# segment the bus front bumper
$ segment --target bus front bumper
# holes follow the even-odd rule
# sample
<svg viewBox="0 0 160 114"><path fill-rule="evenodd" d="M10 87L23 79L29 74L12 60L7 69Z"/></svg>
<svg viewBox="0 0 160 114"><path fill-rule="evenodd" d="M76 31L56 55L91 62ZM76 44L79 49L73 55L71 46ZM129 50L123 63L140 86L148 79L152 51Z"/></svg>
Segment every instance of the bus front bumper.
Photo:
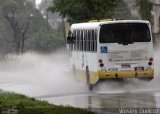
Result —
<svg viewBox="0 0 160 114"><path fill-rule="evenodd" d="M126 71L120 72L122 71L118 72L112 72L98 71L99 80L100 79L105 79L109 78L107 79L120 78L145 78L143 77L149 78L153 78L154 76L154 69L149 69L151 70L143 71Z"/></svg>

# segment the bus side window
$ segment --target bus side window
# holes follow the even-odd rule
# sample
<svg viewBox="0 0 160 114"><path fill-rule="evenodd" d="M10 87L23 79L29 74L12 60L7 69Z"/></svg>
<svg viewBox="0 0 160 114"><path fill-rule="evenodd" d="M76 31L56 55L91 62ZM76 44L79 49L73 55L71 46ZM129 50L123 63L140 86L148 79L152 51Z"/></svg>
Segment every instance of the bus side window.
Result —
<svg viewBox="0 0 160 114"><path fill-rule="evenodd" d="M82 30L81 36L82 42L82 46L81 51L85 50L84 49L84 30Z"/></svg>
<svg viewBox="0 0 160 114"><path fill-rule="evenodd" d="M77 29L75 32L75 39L76 37L75 45L75 49L77 52L77 46L78 48L77 41Z"/></svg>
<svg viewBox="0 0 160 114"><path fill-rule="evenodd" d="M94 52L95 45L94 44L95 37L94 32L94 30L92 30L92 52Z"/></svg>
<svg viewBox="0 0 160 114"><path fill-rule="evenodd" d="M81 31L79 29L79 51L81 51Z"/></svg>
<svg viewBox="0 0 160 114"><path fill-rule="evenodd" d="M78 52L80 48L80 32L81 31L77 30L77 48Z"/></svg>
<svg viewBox="0 0 160 114"><path fill-rule="evenodd" d="M93 30L91 30L90 33L90 51L93 52L94 45L93 40L94 42L94 37Z"/></svg>
<svg viewBox="0 0 160 114"><path fill-rule="evenodd" d="M90 32L90 51L92 51L92 36L93 38L92 33L92 29Z"/></svg>
<svg viewBox="0 0 160 114"><path fill-rule="evenodd" d="M91 34L90 36L90 30L88 30L88 51L92 51L90 49L90 38Z"/></svg>
<svg viewBox="0 0 160 114"><path fill-rule="evenodd" d="M83 30L83 37L82 35L83 43L83 51L85 51L85 30Z"/></svg>
<svg viewBox="0 0 160 114"><path fill-rule="evenodd" d="M75 40L74 49L76 52L77 44L77 40L76 29L75 32Z"/></svg>
<svg viewBox="0 0 160 114"><path fill-rule="evenodd" d="M82 31L80 29L80 41L79 39L80 43L80 49L79 50L81 51L83 46L82 41Z"/></svg>
<svg viewBox="0 0 160 114"><path fill-rule="evenodd" d="M85 29L84 34L84 51L87 51L87 31Z"/></svg>
<svg viewBox="0 0 160 114"><path fill-rule="evenodd" d="M83 50L82 49L82 44L81 33L81 29L79 32L79 51Z"/></svg>
<svg viewBox="0 0 160 114"><path fill-rule="evenodd" d="M95 29L94 34L94 51L97 52L97 31Z"/></svg>
<svg viewBox="0 0 160 114"><path fill-rule="evenodd" d="M89 51L88 46L88 30L86 30L86 51Z"/></svg>

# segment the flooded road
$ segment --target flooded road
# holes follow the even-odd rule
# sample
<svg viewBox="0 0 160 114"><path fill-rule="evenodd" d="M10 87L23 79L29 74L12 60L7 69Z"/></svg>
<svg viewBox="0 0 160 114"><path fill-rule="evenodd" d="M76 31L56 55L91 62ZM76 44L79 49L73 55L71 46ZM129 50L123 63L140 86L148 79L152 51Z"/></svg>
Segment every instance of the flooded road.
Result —
<svg viewBox="0 0 160 114"><path fill-rule="evenodd" d="M90 111L94 111L106 114L110 114L114 113L118 114L120 113L119 110L124 108L133 109L137 109L135 110L142 109L151 108L155 109L160 107L160 91L152 91L148 92L123 93L111 94L91 93L81 94L77 95L73 95L54 97L42 98L49 101L52 103L59 105L61 104L66 105L66 104L71 106L78 107L86 109L89 109ZM160 113L160 110L158 109L158 114Z"/></svg>
<svg viewBox="0 0 160 114"><path fill-rule="evenodd" d="M33 97L36 97L37 99L46 100L52 103L59 105L70 105L76 107L85 108L102 112L106 112L111 111L106 109L119 108L160 108L160 78L159 65L160 61L159 57L160 55L159 51L155 51L155 78L150 82L140 80L136 79L128 79L121 82L113 81L103 81L97 84L94 88L92 92L88 91L86 84L76 81L70 70L67 54L65 50L59 50L51 55L46 55L30 52L23 55L9 55L4 59L0 60L0 89L13 92L20 93Z"/></svg>

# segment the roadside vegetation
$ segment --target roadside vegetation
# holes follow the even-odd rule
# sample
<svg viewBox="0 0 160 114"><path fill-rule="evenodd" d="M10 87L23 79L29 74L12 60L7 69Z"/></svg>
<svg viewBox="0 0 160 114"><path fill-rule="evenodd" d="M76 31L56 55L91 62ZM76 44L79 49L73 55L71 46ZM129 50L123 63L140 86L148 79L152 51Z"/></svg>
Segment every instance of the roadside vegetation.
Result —
<svg viewBox="0 0 160 114"><path fill-rule="evenodd" d="M56 30L52 29L50 25L48 24L47 19L43 17L39 10L34 7L31 3L26 1L27 0L0 0L0 50L0 54L17 53L22 53L28 51L44 52L46 53L51 52L64 45L65 41L64 40L62 29Z"/></svg>
<svg viewBox="0 0 160 114"><path fill-rule="evenodd" d="M123 19L128 19L132 18L131 12L129 8L124 0L78 0L80 1L72 0L54 0L53 3L54 4L47 9L53 13L58 12L59 12L62 17L67 17L68 21L70 24L80 22L85 22L91 20L97 20L114 18Z"/></svg>
<svg viewBox="0 0 160 114"><path fill-rule="evenodd" d="M88 112L88 111L77 108L73 108L69 106L58 106L50 104L49 103L45 101L41 101L37 100L34 98L29 98L23 95L11 93L5 92L0 92L0 113L10 111L17 111L18 114L95 114L92 112Z"/></svg>

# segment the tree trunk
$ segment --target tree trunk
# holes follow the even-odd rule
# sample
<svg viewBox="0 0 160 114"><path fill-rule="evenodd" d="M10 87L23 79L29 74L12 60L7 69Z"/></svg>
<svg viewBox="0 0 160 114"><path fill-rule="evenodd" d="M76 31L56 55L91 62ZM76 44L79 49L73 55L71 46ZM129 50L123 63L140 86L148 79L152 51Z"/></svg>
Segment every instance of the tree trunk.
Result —
<svg viewBox="0 0 160 114"><path fill-rule="evenodd" d="M19 39L16 43L16 53L19 53L20 51L20 46L21 48L20 44L20 40Z"/></svg>
<svg viewBox="0 0 160 114"><path fill-rule="evenodd" d="M25 52L24 51L25 42L25 38L22 38L21 45L21 53Z"/></svg>

